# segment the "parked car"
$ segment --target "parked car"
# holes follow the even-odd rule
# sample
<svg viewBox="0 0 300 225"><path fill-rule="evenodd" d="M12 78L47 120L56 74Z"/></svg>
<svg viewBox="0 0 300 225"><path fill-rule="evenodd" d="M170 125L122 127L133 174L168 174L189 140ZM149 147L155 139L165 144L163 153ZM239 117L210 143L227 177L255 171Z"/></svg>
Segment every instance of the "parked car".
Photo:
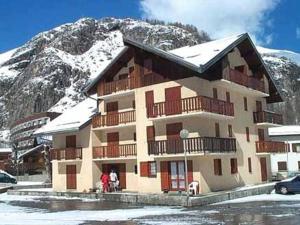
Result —
<svg viewBox="0 0 300 225"><path fill-rule="evenodd" d="M0 171L0 183L9 183L16 184L17 182L16 178L9 174L4 171Z"/></svg>
<svg viewBox="0 0 300 225"><path fill-rule="evenodd" d="M275 184L275 191L276 193L285 194L292 193L297 194L295 193L300 193L300 175L293 177L279 182Z"/></svg>

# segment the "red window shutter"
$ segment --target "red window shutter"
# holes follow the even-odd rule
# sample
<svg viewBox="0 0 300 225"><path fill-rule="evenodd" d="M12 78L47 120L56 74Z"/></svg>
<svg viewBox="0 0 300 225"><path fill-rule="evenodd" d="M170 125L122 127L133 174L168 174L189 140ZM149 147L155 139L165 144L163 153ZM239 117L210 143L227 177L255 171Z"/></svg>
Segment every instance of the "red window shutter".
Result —
<svg viewBox="0 0 300 225"><path fill-rule="evenodd" d="M248 169L249 173L252 173L252 166L251 159L249 156L248 161Z"/></svg>
<svg viewBox="0 0 300 225"><path fill-rule="evenodd" d="M168 161L161 161L160 165L161 181L161 187L162 191L167 190L169 190L169 165Z"/></svg>
<svg viewBox="0 0 300 225"><path fill-rule="evenodd" d="M188 173L188 183L191 184L189 183L193 182L193 161L192 160L188 160L187 165L188 169L187 167Z"/></svg>
<svg viewBox="0 0 300 225"><path fill-rule="evenodd" d="M119 178L120 186L122 189L126 189L126 165L125 163L121 163L120 165L119 163Z"/></svg>
<svg viewBox="0 0 300 225"><path fill-rule="evenodd" d="M230 159L231 167L231 174L234 174L238 172L237 161L237 159L236 158L232 158Z"/></svg>
<svg viewBox="0 0 300 225"><path fill-rule="evenodd" d="M140 162L140 176L143 177L148 177L149 175L149 171L148 162Z"/></svg>
<svg viewBox="0 0 300 225"><path fill-rule="evenodd" d="M155 127L153 126L147 126L147 141L154 141L155 139Z"/></svg>

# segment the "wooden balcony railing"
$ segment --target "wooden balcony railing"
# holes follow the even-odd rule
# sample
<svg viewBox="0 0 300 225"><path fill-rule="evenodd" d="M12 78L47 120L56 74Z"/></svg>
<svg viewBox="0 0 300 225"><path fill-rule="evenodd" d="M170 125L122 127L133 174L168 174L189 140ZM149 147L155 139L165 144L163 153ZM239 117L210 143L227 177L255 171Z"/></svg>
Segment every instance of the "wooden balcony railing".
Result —
<svg viewBox="0 0 300 225"><path fill-rule="evenodd" d="M122 112L108 114L104 115L98 115L94 116L92 120L93 128L109 126L115 126L120 124L124 124L134 122L136 121L136 115L135 110L130 111Z"/></svg>
<svg viewBox="0 0 300 225"><path fill-rule="evenodd" d="M51 159L52 160L69 160L82 159L82 148L68 148L64 149L51 149L50 153Z"/></svg>
<svg viewBox="0 0 300 225"><path fill-rule="evenodd" d="M282 153L287 152L289 148L288 144L284 143L285 142L269 141L257 141L256 144L256 152L259 153Z"/></svg>
<svg viewBox="0 0 300 225"><path fill-rule="evenodd" d="M248 75L241 72L237 70L233 69L230 68L227 74L226 72L223 77L225 79L233 82L246 87L263 92L265 92L265 87L264 82L252 76L248 76Z"/></svg>
<svg viewBox="0 0 300 225"><path fill-rule="evenodd" d="M148 118L154 118L158 116L167 115L172 115L193 112L198 111L202 111L214 113L224 115L230 116L234 116L234 108L233 103L226 102L221 100L211 98L202 96L197 96L195 97L186 98L174 101L162 102L152 104L147 106L147 114Z"/></svg>
<svg viewBox="0 0 300 225"><path fill-rule="evenodd" d="M265 111L261 111L259 112L253 112L254 123L264 123L279 124L283 124L283 116L281 114L277 114L272 112Z"/></svg>
<svg viewBox="0 0 300 225"><path fill-rule="evenodd" d="M101 158L116 158L132 156L136 156L137 152L136 151L136 144L124 144L126 145L121 145L105 146L93 147L93 157L94 159Z"/></svg>
<svg viewBox="0 0 300 225"><path fill-rule="evenodd" d="M236 152L236 139L232 138L227 138L205 137L195 137L197 138L179 139L173 139L157 141L148 141L148 154L151 155L174 154L182 154L186 150L187 153L219 153Z"/></svg>

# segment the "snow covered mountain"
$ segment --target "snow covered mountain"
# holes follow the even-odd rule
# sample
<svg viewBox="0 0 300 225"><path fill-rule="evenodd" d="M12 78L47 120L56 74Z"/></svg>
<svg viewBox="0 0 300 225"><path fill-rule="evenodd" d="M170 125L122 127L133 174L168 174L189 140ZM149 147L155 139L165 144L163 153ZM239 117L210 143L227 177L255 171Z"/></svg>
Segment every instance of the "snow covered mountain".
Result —
<svg viewBox="0 0 300 225"><path fill-rule="evenodd" d="M203 32L198 32L196 28L180 24L166 25L153 21L149 22L130 19L124 19L106 18L99 20L88 18L84 18L74 23L66 24L45 32L40 33L22 46L0 55L0 128L7 127L15 120L35 112L45 111L47 110L60 112L69 107L72 106L84 98L80 92L83 87L108 64L109 61L119 52L122 45L122 35L166 50L199 43L209 40L208 36Z"/></svg>
<svg viewBox="0 0 300 225"><path fill-rule="evenodd" d="M287 124L299 124L300 120L300 54L290 51L284 50L266 49L268 48L258 47L258 50L261 54L263 58L270 70L277 85L278 86L285 101L284 103L269 105L270 109L279 113L282 113L284 117L284 122Z"/></svg>
<svg viewBox="0 0 300 225"><path fill-rule="evenodd" d="M38 34L22 46L5 53L0 54L0 128L6 128L17 119L33 113L47 110L61 112L85 98L81 93L82 88L101 71L120 50L123 44L122 39L123 35L130 38L165 50L169 50L188 45L192 45L208 41L210 39L204 31L198 31L195 27L178 23L166 25L158 21L142 21L131 19L124 19L106 18L98 20L85 18L74 23L66 24L45 32ZM300 104L297 100L300 95L299 85L300 75L300 55L294 52L258 48L267 64L270 68L278 85L283 89L283 94L290 102L270 107L279 112L283 112L288 123L298 122L300 118Z"/></svg>

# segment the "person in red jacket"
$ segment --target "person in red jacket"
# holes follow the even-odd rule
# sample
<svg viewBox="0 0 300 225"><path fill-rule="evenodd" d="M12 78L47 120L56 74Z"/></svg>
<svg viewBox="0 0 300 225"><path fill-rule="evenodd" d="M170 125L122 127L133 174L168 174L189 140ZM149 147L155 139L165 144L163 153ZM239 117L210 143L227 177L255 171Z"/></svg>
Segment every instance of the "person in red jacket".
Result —
<svg viewBox="0 0 300 225"><path fill-rule="evenodd" d="M103 192L108 192L109 190L109 175L105 172L101 175L100 179L102 183L103 188Z"/></svg>

